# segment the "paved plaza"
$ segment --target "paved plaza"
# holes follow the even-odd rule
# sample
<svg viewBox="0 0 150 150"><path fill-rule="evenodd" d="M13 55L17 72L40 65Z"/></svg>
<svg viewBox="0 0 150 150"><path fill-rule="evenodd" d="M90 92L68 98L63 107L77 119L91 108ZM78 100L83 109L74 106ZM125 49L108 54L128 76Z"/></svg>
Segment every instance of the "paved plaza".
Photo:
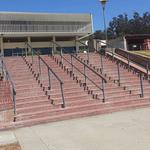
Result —
<svg viewBox="0 0 150 150"><path fill-rule="evenodd" d="M7 139L10 141L15 141L14 137L18 140L23 150L101 150L99 149L106 150L148 150L150 147L150 118L149 120L150 112L150 108L143 108L145 109L140 109L121 112L92 117L83 118L66 121L58 122L30 127L18 129L14 131L8 133L5 135L9 136L8 134L10 133L10 138ZM4 135L4 132L1 132L1 135ZM6 136L3 137L6 139ZM12 133L14 133L13 137Z"/></svg>

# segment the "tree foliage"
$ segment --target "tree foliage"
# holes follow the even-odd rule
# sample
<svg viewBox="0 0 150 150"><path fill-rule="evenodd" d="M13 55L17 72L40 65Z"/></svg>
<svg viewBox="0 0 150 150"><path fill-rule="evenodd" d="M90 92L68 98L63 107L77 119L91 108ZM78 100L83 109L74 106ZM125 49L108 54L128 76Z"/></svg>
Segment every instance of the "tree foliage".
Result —
<svg viewBox="0 0 150 150"><path fill-rule="evenodd" d="M109 22L109 25L107 29L108 37L110 39L115 38L126 35L127 34L150 34L150 13L148 12L146 12L142 15L141 16L138 12L134 12L132 18L129 19L128 15L126 14L121 14L116 17L112 18L112 21ZM104 34L105 35L103 31L96 31L95 36L97 38L101 37L104 38Z"/></svg>

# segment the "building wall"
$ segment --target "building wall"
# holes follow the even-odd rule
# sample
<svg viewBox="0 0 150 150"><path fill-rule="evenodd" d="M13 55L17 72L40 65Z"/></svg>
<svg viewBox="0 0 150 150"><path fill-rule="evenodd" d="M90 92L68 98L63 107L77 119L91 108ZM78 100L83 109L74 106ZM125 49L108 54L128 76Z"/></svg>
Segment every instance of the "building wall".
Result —
<svg viewBox="0 0 150 150"><path fill-rule="evenodd" d="M3 46L4 44L4 49L9 49L18 47L19 48L25 48L25 43L23 42L17 42L15 43L4 43ZM38 48L47 47L53 47L53 44L49 42L31 42L31 46L34 48L40 47ZM62 47L70 47L75 46L75 43L72 41L60 41L62 42L57 41L58 44Z"/></svg>
<svg viewBox="0 0 150 150"><path fill-rule="evenodd" d="M55 46L48 41L55 41L62 47L64 47L69 50L74 49L76 46L76 50L81 46L75 42L75 39L82 36L92 33L93 29L92 22L92 15L90 14L59 14L37 13L26 13L4 12L0 12L0 46L1 54L3 55L4 50L11 51L17 51L20 49L25 49L25 42L28 42L32 47L33 48L40 48L42 49L53 48L56 50L57 46ZM47 38L45 41L41 39L43 41L33 42L32 41L33 36L35 38ZM71 39L73 40L68 40L68 37ZM31 51L30 47L28 51Z"/></svg>
<svg viewBox="0 0 150 150"><path fill-rule="evenodd" d="M86 33L91 33L92 31L92 19L91 14L54 14L34 13L13 13L9 12L5 13L1 12L0 15L0 31L1 33L12 32L63 32Z"/></svg>

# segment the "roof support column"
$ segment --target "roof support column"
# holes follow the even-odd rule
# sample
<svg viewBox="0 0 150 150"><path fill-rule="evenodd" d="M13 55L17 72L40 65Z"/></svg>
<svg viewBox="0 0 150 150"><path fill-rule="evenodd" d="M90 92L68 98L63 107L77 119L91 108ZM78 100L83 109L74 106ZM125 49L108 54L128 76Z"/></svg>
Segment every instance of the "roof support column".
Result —
<svg viewBox="0 0 150 150"><path fill-rule="evenodd" d="M124 44L124 50L127 51L127 41L125 37L123 38Z"/></svg>
<svg viewBox="0 0 150 150"><path fill-rule="evenodd" d="M1 34L0 41L0 46L1 52L1 56L4 56L4 49L3 40L3 36Z"/></svg>
<svg viewBox="0 0 150 150"><path fill-rule="evenodd" d="M53 43L54 41L53 45L52 50L53 48L53 54L55 54L56 50L56 46L55 41L56 43L56 38L57 37L53 36Z"/></svg>
<svg viewBox="0 0 150 150"><path fill-rule="evenodd" d="M76 36L75 45L76 49L76 53L80 52L79 51L79 44L77 40L78 40L78 36Z"/></svg>
<svg viewBox="0 0 150 150"><path fill-rule="evenodd" d="M31 43L31 37L29 36L27 37L28 43L31 47L32 46ZM28 46L28 51L31 52L31 48L29 47Z"/></svg>

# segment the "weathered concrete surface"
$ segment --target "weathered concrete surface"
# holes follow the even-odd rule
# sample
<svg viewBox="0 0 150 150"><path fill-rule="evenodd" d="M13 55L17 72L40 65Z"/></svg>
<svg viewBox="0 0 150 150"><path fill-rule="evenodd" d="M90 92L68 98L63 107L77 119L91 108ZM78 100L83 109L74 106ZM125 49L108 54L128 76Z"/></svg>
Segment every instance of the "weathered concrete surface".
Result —
<svg viewBox="0 0 150 150"><path fill-rule="evenodd" d="M150 118L149 120L150 112L150 108L144 108L146 109L141 109L115 113L92 117L86 118L76 119L72 120L53 123L35 126L27 128L18 129L14 132L20 143L23 150L146 150L150 149Z"/></svg>
<svg viewBox="0 0 150 150"><path fill-rule="evenodd" d="M0 132L0 146L3 145L12 144L13 143L17 143L17 140L13 132L11 131L7 131L3 132Z"/></svg>
<svg viewBox="0 0 150 150"><path fill-rule="evenodd" d="M3 131L5 132L0 132L0 150L21 150L21 148L15 135L13 131Z"/></svg>

